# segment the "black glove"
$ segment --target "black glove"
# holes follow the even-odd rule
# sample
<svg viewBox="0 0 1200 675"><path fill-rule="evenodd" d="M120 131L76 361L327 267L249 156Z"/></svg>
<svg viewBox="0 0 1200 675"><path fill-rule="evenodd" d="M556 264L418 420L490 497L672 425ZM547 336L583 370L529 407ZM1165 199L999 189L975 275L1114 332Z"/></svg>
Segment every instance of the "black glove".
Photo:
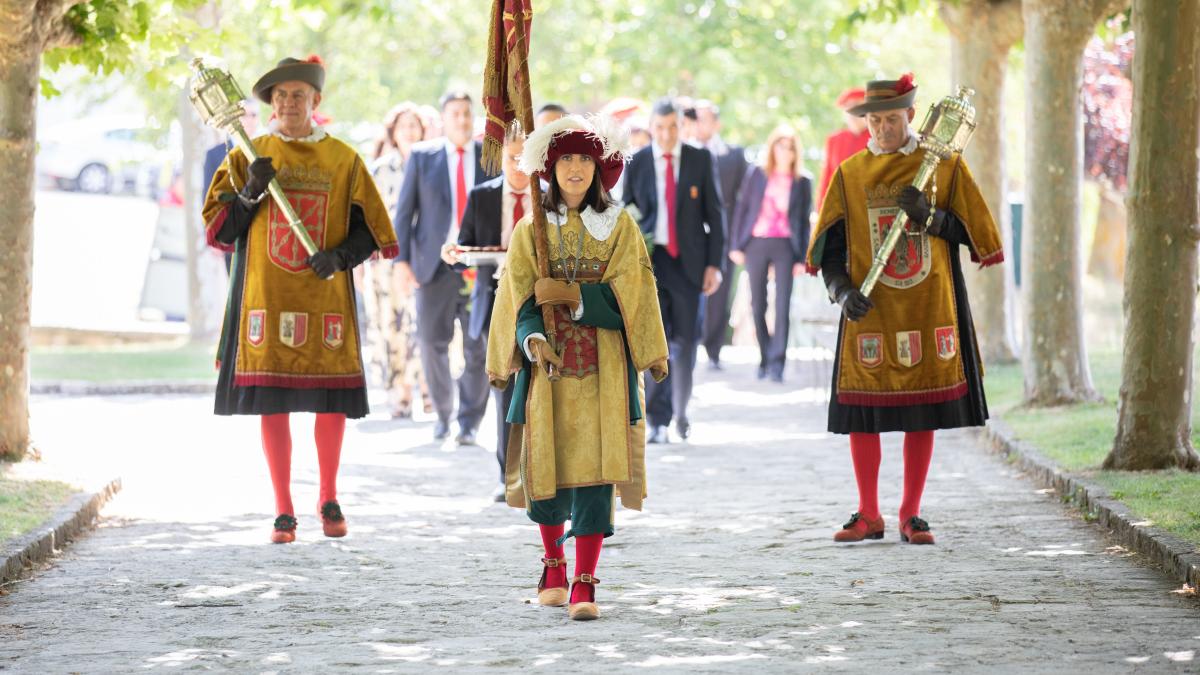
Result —
<svg viewBox="0 0 1200 675"><path fill-rule="evenodd" d="M250 163L247 171L248 177L245 186L246 198L254 199L261 195L267 188L272 179L277 175L270 157L259 157Z"/></svg>
<svg viewBox="0 0 1200 675"><path fill-rule="evenodd" d="M328 251L319 251L306 259L306 263L311 267L316 275L323 279L331 278L336 272L345 271L348 267L347 255L345 251L336 248Z"/></svg>
<svg viewBox="0 0 1200 675"><path fill-rule="evenodd" d="M923 230L930 215L931 210L929 202L924 193L914 186L910 185L905 187L897 197L897 203L907 214L911 222L917 227L917 231Z"/></svg>
<svg viewBox="0 0 1200 675"><path fill-rule="evenodd" d="M841 307L846 318L851 321L857 321L864 317L874 306L870 299L851 283L849 278L845 276L834 278L829 287L830 294Z"/></svg>

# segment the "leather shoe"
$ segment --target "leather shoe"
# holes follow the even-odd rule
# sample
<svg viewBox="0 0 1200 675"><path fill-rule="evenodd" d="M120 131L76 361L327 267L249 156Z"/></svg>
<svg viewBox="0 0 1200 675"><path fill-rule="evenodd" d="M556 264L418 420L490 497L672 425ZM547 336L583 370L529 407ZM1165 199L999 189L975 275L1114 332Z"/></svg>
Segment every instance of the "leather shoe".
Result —
<svg viewBox="0 0 1200 675"><path fill-rule="evenodd" d="M476 438L476 432L473 430L462 430L455 439L458 446L472 446L477 445Z"/></svg>
<svg viewBox="0 0 1200 675"><path fill-rule="evenodd" d="M866 539L878 540L884 537L884 522L881 516L876 519L870 519L855 511L848 522L844 524L841 530L834 535L835 542L844 543L860 542Z"/></svg>
<svg viewBox="0 0 1200 675"><path fill-rule="evenodd" d="M495 490L492 495L492 500L496 503L506 503L506 488L504 484L500 484Z"/></svg>
<svg viewBox="0 0 1200 675"><path fill-rule="evenodd" d="M439 419L435 424L434 428L433 435L435 441L442 441L449 437L450 431L448 422Z"/></svg>
<svg viewBox="0 0 1200 675"><path fill-rule="evenodd" d="M281 514L275 519L271 536L272 543L280 544L293 542L296 537L297 520L291 514Z"/></svg>
<svg viewBox="0 0 1200 675"><path fill-rule="evenodd" d="M322 520L323 532L326 537L342 537L346 536L348 529L346 521L338 503L332 500L322 503L319 509L319 514Z"/></svg>
<svg viewBox="0 0 1200 675"><path fill-rule="evenodd" d="M688 420L682 418L676 421L676 431L679 437L683 440L687 440L690 435L690 424Z"/></svg>
<svg viewBox="0 0 1200 675"><path fill-rule="evenodd" d="M903 522L900 528L901 540L906 543L917 545L931 545L935 543L934 537L930 531L928 523L922 519L916 516L912 516L905 522Z"/></svg>
<svg viewBox="0 0 1200 675"><path fill-rule="evenodd" d="M667 444L670 442L669 437L668 427L663 425L655 425L652 426L648 435L647 442L651 444Z"/></svg>

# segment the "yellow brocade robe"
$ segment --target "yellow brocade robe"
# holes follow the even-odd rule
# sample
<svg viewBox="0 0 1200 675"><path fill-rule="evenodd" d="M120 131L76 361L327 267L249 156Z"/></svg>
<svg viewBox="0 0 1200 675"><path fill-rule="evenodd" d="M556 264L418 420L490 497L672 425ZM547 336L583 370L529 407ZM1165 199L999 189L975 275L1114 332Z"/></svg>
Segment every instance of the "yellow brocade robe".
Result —
<svg viewBox="0 0 1200 675"><path fill-rule="evenodd" d="M600 303L599 284L607 284L618 307L623 330L594 327L572 321L565 309L556 307L557 342L564 361L561 380L551 383L541 366L530 365L518 343L517 323L523 306L532 298L534 283L538 278L531 219L524 219L514 228L491 319L486 371L493 386L503 388L514 374L518 374L517 395L525 388L527 395L513 403L524 407L523 423L512 424L506 474L507 502L521 509L529 502L553 498L559 488L615 484L623 506L639 510L646 495L644 418L630 414L644 409L644 395L640 373L649 370L658 381L666 376L668 351L657 298L656 284L642 234L633 218L620 209L609 236L599 239L590 234L579 214L572 209L562 227L562 243L552 213L547 229L552 277L566 280L583 241L578 280L584 287L584 312L587 317L589 303ZM603 214L587 214L595 219L618 207L611 207Z"/></svg>
<svg viewBox="0 0 1200 675"><path fill-rule="evenodd" d="M290 230L282 210L268 195L254 213L245 244L245 278L241 297L229 301L239 303L237 317L229 317L223 329L223 341L237 340L234 384L239 387L265 386L301 389L364 387L365 383L351 274L348 270L335 274L332 280L319 279L305 262L308 255ZM288 139L269 134L252 140L259 155L272 158L282 188L319 250L331 250L348 237L351 206L358 206L382 256L393 257L399 252L387 210L370 175L357 153L348 145L327 135L315 141ZM248 162L240 149L233 149L214 175L203 210L209 242L215 246L230 203L246 180Z"/></svg>
<svg viewBox="0 0 1200 675"><path fill-rule="evenodd" d="M896 406L944 402L966 395L967 381L959 343L968 343L960 337L950 256L958 252L947 241L924 232L924 223L909 225L910 232L901 237L870 297L877 308L855 323L843 320L843 335L838 356L837 389L839 403L872 406ZM876 155L864 149L842 163L830 183L808 251L807 268L814 274L820 267L826 234L831 226L844 221L849 278L856 287L865 279L877 250L900 209L895 199L913 180L926 151L919 149L908 155L893 153ZM957 154L939 164L936 173L936 208L952 213L964 226L973 258L984 267L1004 260L999 230L963 159Z"/></svg>

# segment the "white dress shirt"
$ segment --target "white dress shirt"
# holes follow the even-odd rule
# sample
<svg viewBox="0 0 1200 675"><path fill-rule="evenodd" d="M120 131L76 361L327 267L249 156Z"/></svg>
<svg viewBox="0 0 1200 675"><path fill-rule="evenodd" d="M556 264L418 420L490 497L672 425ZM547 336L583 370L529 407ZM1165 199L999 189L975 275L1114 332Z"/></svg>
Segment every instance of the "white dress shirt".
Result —
<svg viewBox="0 0 1200 675"><path fill-rule="evenodd" d="M526 217L532 213L530 198L531 191L528 184L524 190L514 190L506 180L502 191L501 236L501 246L507 250L510 240L511 234L516 224L513 220L513 212L516 202L514 193L523 194L522 205Z"/></svg>
<svg viewBox="0 0 1200 675"><path fill-rule="evenodd" d="M655 228L655 244L665 246L669 245L669 229L668 216L666 212L666 182L665 178L666 162L663 148L653 141L652 150L654 161L657 204L657 212ZM673 170L676 187L678 190L678 185L680 165L680 145L677 141L675 148L671 149Z"/></svg>
<svg viewBox="0 0 1200 675"><path fill-rule="evenodd" d="M917 150L919 146L919 137L916 131L912 127L908 127L908 138L903 146L899 147L897 151L903 155L907 155L911 154ZM874 155L878 156L891 153L885 153L873 137L868 142L868 149Z"/></svg>
<svg viewBox="0 0 1200 675"><path fill-rule="evenodd" d="M446 139L445 146L449 176L451 209L450 210L450 221L446 243L457 244L461 223L457 221L456 216L458 212L457 195L457 175L459 159L458 147ZM475 147L471 140L464 147L463 160L465 164L464 169L464 176L466 188L468 195L474 186L474 155Z"/></svg>

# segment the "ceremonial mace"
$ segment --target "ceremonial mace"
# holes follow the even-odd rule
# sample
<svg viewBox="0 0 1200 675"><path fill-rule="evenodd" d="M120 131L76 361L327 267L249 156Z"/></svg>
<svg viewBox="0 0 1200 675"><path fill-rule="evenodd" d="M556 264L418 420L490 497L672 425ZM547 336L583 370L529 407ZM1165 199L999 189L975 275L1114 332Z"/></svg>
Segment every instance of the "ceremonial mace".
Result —
<svg viewBox="0 0 1200 675"><path fill-rule="evenodd" d="M254 162L259 156L241 122L244 113L241 101L245 100L245 95L231 75L222 69L206 67L199 57L190 62L196 74L191 86L189 98L204 123L228 134L234 143L243 153L249 162ZM285 194L277 179L273 177L268 186L268 192L286 217L290 230L301 244L309 256L316 254L318 249Z"/></svg>
<svg viewBox="0 0 1200 675"><path fill-rule="evenodd" d="M911 185L923 191L933 178L940 162L951 158L953 154L963 152L976 127L976 112L968 97L974 96L974 89L960 85L955 96L947 96L930 108L920 130L921 139L919 145L926 153ZM875 253L871 267L860 289L862 295L869 296L882 273L909 220L907 213L902 210L894 220L880 247ZM930 205L931 215L936 207L936 181L933 188L934 197Z"/></svg>

